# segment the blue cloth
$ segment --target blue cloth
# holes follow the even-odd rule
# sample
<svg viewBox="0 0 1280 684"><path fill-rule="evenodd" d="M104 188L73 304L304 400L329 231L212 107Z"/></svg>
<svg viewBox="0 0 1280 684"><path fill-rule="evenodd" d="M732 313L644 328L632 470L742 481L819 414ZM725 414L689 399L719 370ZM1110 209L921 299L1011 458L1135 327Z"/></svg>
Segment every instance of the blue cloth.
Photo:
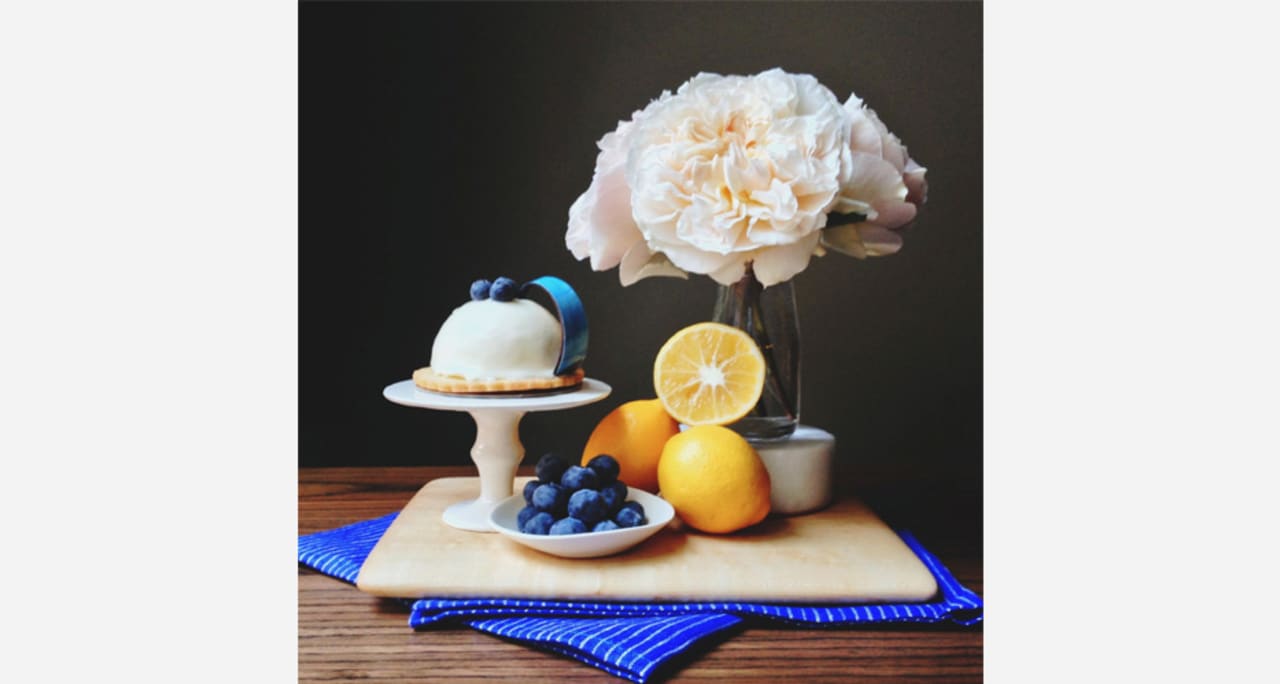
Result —
<svg viewBox="0 0 1280 684"><path fill-rule="evenodd" d="M672 603L576 602L489 598L404 600L410 609L409 625L418 630L460 625L564 655L640 684L660 674L660 668L699 643L706 643L740 625L793 625L814 628L834 628L883 623L945 623L972 625L982 621L982 599L959 583L948 570L910 534L899 530L900 536L932 572L941 591L932 602L903 604L817 605L746 603ZM325 574L354 584L363 562L397 514L389 515L298 538L299 563Z"/></svg>

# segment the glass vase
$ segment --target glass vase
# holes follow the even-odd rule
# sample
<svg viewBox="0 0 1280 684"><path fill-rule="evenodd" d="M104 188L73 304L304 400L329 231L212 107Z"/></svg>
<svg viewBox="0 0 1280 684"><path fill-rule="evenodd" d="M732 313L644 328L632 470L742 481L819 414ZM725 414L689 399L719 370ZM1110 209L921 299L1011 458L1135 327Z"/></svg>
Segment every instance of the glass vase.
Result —
<svg viewBox="0 0 1280 684"><path fill-rule="evenodd" d="M712 320L741 329L753 338L763 354L766 365L765 383L760 400L749 414L729 427L750 440L769 440L786 438L793 433L799 421L800 395L800 338L796 302L792 282L788 281L765 288L757 279L749 264L743 278L733 285L719 286Z"/></svg>

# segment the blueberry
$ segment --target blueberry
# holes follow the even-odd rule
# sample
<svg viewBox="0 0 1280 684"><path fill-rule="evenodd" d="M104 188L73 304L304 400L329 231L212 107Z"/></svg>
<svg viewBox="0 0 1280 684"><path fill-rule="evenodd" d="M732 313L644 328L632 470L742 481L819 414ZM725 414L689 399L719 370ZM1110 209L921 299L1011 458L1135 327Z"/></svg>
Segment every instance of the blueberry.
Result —
<svg viewBox="0 0 1280 684"><path fill-rule="evenodd" d="M513 279L505 277L499 277L494 282L490 290L490 296L493 300L501 302L509 302L515 299L519 290L518 284Z"/></svg>
<svg viewBox="0 0 1280 684"><path fill-rule="evenodd" d="M527 506L519 512L517 519L517 529L523 530L527 522L535 515L540 512L531 506Z"/></svg>
<svg viewBox="0 0 1280 684"><path fill-rule="evenodd" d="M574 517L567 517L557 521L550 527L549 534L554 535L576 534L585 533L588 528L584 522Z"/></svg>
<svg viewBox="0 0 1280 684"><path fill-rule="evenodd" d="M620 481L614 481L614 482L598 489L602 499L605 503L608 510L608 514L611 516L617 513L625 502L628 491L627 485Z"/></svg>
<svg viewBox="0 0 1280 684"><path fill-rule="evenodd" d="M488 279L478 279L471 284L470 289L470 295L472 300L477 301L481 301L489 298L492 284Z"/></svg>
<svg viewBox="0 0 1280 684"><path fill-rule="evenodd" d="M592 528L591 532L600 532L621 529L613 520L606 519L599 522Z"/></svg>
<svg viewBox="0 0 1280 684"><path fill-rule="evenodd" d="M535 514L522 526L520 531L527 534L533 534L544 535L548 534L555 521L555 517L550 513L544 511L540 511Z"/></svg>
<svg viewBox="0 0 1280 684"><path fill-rule="evenodd" d="M541 511L562 515L565 511L569 496L568 490L555 483L546 483L538 486L534 491L531 498L531 505Z"/></svg>
<svg viewBox="0 0 1280 684"><path fill-rule="evenodd" d="M633 510L642 517L644 516L644 510L642 505L635 501L625 501L620 507L620 509L631 509Z"/></svg>
<svg viewBox="0 0 1280 684"><path fill-rule="evenodd" d="M594 457L587 463L587 467L595 471L600 485L605 485L614 482L618 477L620 470L620 465L612 456L605 454L601 454Z"/></svg>
<svg viewBox="0 0 1280 684"><path fill-rule="evenodd" d="M580 520L587 525L592 525L608 517L608 509L605 502L598 492L590 489L583 489L571 494L567 508L569 515Z"/></svg>
<svg viewBox="0 0 1280 684"><path fill-rule="evenodd" d="M547 453L542 456L537 463L535 470L538 479L545 483L548 482L559 482L562 476L569 467L569 463L555 453Z"/></svg>
<svg viewBox="0 0 1280 684"><path fill-rule="evenodd" d="M643 514L635 509L624 506L614 517L614 521L621 527L625 528L636 527L644 524L647 522Z"/></svg>
<svg viewBox="0 0 1280 684"><path fill-rule="evenodd" d="M523 493L523 497L527 505L532 503L532 496L537 487L545 483L535 480L531 480L524 486Z"/></svg>
<svg viewBox="0 0 1280 684"><path fill-rule="evenodd" d="M594 489L597 485L597 476L593 470L579 466L570 466L565 472L560 480L560 484L568 489L572 492L584 489Z"/></svg>

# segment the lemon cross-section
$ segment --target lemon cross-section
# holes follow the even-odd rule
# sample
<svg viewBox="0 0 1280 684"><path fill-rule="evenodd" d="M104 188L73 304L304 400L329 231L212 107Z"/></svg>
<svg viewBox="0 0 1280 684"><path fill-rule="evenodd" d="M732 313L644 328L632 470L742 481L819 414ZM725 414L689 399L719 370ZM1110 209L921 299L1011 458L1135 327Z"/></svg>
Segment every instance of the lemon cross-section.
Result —
<svg viewBox="0 0 1280 684"><path fill-rule="evenodd" d="M741 330L720 323L704 322L689 326L679 331L666 341L657 354L654 365L654 391L669 414L678 421L687 425L725 425L741 419L756 406L763 390L765 371L765 360L758 346L751 337Z"/></svg>

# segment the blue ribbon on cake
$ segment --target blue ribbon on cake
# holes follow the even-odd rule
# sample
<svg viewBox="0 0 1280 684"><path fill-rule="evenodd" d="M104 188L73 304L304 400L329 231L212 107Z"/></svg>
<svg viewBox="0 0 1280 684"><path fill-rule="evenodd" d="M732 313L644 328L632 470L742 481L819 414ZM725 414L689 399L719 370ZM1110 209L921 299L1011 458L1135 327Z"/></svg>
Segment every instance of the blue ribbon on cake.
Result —
<svg viewBox="0 0 1280 684"><path fill-rule="evenodd" d="M562 340L560 356L554 374L565 375L572 372L581 366L586 357L589 339L585 307L574 289L566 281L554 276L541 276L526 283L524 289L535 288L550 296L562 328Z"/></svg>
<svg viewBox="0 0 1280 684"><path fill-rule="evenodd" d="M982 622L982 599L964 586L907 531L897 532L931 572L938 584L939 594L933 601L920 603L841 605L800 605L730 602L640 603L610 602L578 602L491 598L403 600L410 610L409 625L418 630L461 625L573 658L622 678L642 684L651 680L675 656L730 634L741 624L833 628L886 623L950 623L969 626ZM329 576L354 584L364 561L398 513L298 538L299 563Z"/></svg>

